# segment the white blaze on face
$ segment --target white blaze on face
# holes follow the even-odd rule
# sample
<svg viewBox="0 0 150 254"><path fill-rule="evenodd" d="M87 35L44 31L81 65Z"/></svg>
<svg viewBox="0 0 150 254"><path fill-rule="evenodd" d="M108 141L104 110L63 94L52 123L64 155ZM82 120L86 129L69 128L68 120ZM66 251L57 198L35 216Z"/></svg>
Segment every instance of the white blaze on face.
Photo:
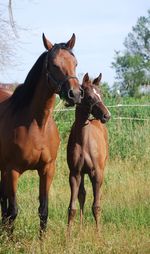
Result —
<svg viewBox="0 0 150 254"><path fill-rule="evenodd" d="M93 90L94 94L98 97L101 102L102 100L100 94L99 95L94 87Z"/></svg>

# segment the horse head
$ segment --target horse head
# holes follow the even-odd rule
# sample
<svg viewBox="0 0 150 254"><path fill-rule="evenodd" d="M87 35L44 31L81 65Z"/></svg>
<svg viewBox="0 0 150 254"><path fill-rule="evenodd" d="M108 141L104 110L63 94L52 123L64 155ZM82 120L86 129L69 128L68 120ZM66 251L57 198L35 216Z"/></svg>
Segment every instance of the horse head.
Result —
<svg viewBox="0 0 150 254"><path fill-rule="evenodd" d="M82 106L84 103L84 106L88 108L88 112L90 115L90 113L97 119L101 120L102 123L105 123L110 119L111 115L107 107L105 106L103 101L101 95L100 91L98 87L101 80L102 75L100 72L100 75L92 81L89 78L89 76L87 72L83 77L82 86L84 93L84 97L82 100Z"/></svg>
<svg viewBox="0 0 150 254"><path fill-rule="evenodd" d="M67 102L69 106L80 103L83 96L82 95L82 89L79 84L78 77L77 79L75 70L76 72L77 61L72 51L73 48L75 43L75 34L73 34L70 40L66 43L53 44L46 38L44 34L43 35L43 42L45 47L47 51L46 64L46 68L48 80L49 83L53 86L55 93L59 94L60 98L65 99Z"/></svg>

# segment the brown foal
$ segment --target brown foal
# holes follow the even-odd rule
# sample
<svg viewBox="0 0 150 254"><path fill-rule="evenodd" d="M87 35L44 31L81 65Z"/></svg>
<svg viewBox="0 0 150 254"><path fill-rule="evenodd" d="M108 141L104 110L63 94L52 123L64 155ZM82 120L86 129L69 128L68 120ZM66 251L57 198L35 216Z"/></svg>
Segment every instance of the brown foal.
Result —
<svg viewBox="0 0 150 254"><path fill-rule="evenodd" d="M82 226L83 215L83 211L86 195L84 184L84 176L87 172L91 181L93 189L93 193L94 199L92 209L93 213L96 223L97 231L99 227L100 198L100 188L102 184L104 175L104 170L106 162L108 155L108 149L107 130L104 124L110 119L110 113L107 108L104 104L101 97L98 87L99 83L101 79L101 73L92 83L90 80L88 74L84 75L82 86L84 93L84 97L80 105L76 105L75 117L75 121L72 127L68 142L67 151L67 160L70 171L69 180L71 192L71 196L70 201L68 212L68 228L70 233L70 226L72 222L76 212L76 201L78 197L80 208L80 221ZM89 119L89 114L93 115L94 119Z"/></svg>

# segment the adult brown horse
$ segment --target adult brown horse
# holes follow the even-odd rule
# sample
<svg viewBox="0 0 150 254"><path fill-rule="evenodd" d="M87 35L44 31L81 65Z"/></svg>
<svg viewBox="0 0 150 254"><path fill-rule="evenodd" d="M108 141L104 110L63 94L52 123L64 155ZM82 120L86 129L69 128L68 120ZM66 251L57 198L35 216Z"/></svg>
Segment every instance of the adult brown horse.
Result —
<svg viewBox="0 0 150 254"><path fill-rule="evenodd" d="M30 71L25 80L24 84L18 86L12 96L0 104L0 158L1 180L0 196L1 202L2 222L8 224L13 230L13 222L17 215L17 211L16 194L18 178L26 169L36 169L38 172L40 180L39 191L39 199L40 203L39 210L41 232L46 229L48 213L48 193L53 178L55 167L55 162L60 141L58 131L52 116L52 112L55 104L55 93L59 94L61 98L65 99L70 106L81 102L81 89L75 73L77 62L72 50L75 43L75 36L74 33L70 40L66 43L53 44L43 35L43 42L47 51L40 56Z"/></svg>
<svg viewBox="0 0 150 254"><path fill-rule="evenodd" d="M84 175L86 172L89 176L92 183L94 199L92 209L96 224L98 230L99 213L100 207L100 188L102 184L103 180L104 169L108 154L107 128L103 125L110 119L110 113L107 108L102 101L100 93L97 87L101 79L101 73L92 83L90 80L88 74L86 74L83 79L82 87L84 91L84 97L80 105L76 106L75 117L75 121L72 127L68 142L67 151L67 160L70 171L69 181L71 190L71 195L68 213L68 228L70 233L70 226L72 222L76 212L76 204L77 196L79 201L80 207L80 221L82 226L84 202L85 204L86 192L84 186ZM89 119L90 114L94 115L94 119Z"/></svg>

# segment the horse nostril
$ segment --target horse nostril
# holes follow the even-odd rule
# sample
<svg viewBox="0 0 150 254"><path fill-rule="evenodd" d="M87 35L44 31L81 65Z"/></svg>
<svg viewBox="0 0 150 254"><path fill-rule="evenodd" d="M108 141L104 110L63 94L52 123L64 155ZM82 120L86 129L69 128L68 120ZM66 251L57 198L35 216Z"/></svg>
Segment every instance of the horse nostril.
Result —
<svg viewBox="0 0 150 254"><path fill-rule="evenodd" d="M72 89L71 88L68 92L68 98L72 100L75 104L80 104L81 102L81 98L82 100L84 96L84 92L82 88L79 93L78 89L77 91L76 91ZM81 94L82 92L82 96Z"/></svg>
<svg viewBox="0 0 150 254"><path fill-rule="evenodd" d="M103 117L105 120L109 120L111 116L111 114L104 114Z"/></svg>
<svg viewBox="0 0 150 254"><path fill-rule="evenodd" d="M71 100L72 99L74 98L74 94L72 89L71 88L68 92L68 96Z"/></svg>
<svg viewBox="0 0 150 254"><path fill-rule="evenodd" d="M81 99L85 98L84 97L84 91L81 87L80 89L81 93Z"/></svg>

